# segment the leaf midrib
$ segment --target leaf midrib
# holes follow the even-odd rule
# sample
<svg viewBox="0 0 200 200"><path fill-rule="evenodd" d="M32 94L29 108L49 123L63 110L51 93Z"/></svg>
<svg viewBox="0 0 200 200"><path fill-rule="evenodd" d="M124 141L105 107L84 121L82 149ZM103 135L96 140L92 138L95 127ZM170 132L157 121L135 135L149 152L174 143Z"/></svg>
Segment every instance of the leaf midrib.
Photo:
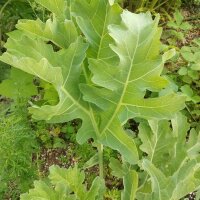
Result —
<svg viewBox="0 0 200 200"><path fill-rule="evenodd" d="M101 50L102 43L103 41L103 37L105 33L106 27L107 18L108 14L108 7L106 4L106 13L104 22L102 31L100 39L99 48L98 47L97 58L95 59L99 59L100 54ZM91 106L91 103L89 103L89 108L90 118L95 131L98 137L99 135L100 137L100 133L99 128L96 121L94 116L94 112ZM88 80L87 76L86 78L85 76L86 80Z"/></svg>
<svg viewBox="0 0 200 200"><path fill-rule="evenodd" d="M61 89L71 100L71 101L75 103L73 104L75 104L83 111L88 115L90 116L90 114L87 109L83 106L77 101L75 99L72 95L71 97L71 95L62 85Z"/></svg>
<svg viewBox="0 0 200 200"><path fill-rule="evenodd" d="M136 52L138 47L139 39L139 30L138 28L137 36L137 41L135 50L133 55L131 59L130 67L128 73L126 81L124 85L124 90L123 88L122 94L119 101L117 108L116 108L114 113L111 118L108 122L104 128L101 133L104 133L110 125L118 113L119 110L122 104L123 99L126 91L127 87L128 86L130 77L133 64ZM129 56L129 52L127 50L127 52ZM137 26L138 27L138 23Z"/></svg>
<svg viewBox="0 0 200 200"><path fill-rule="evenodd" d="M106 4L106 13L104 22L103 27L102 34L101 34L99 46L97 54L97 59L99 59L100 49L101 51L102 42L104 37L103 37L105 32L107 19L108 13L108 7Z"/></svg>

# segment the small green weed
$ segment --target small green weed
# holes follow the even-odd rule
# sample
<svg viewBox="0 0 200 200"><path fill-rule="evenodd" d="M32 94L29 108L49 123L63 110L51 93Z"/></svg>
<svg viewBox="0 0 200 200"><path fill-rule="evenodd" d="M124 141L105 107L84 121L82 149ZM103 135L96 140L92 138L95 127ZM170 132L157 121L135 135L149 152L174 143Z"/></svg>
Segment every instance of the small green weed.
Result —
<svg viewBox="0 0 200 200"><path fill-rule="evenodd" d="M66 146L66 144L63 138L60 137L61 134L60 127L59 125L46 124L42 121L40 122L34 122L33 124L33 128L35 131L35 133L41 145L42 146L46 148L65 148Z"/></svg>
<svg viewBox="0 0 200 200"><path fill-rule="evenodd" d="M188 96L188 100L190 100L196 103L200 102L200 95L198 91L198 88L200 85L199 81L200 77L200 41L199 39L197 40L198 39L194 40L192 45L190 46L184 46L182 47L180 52L183 60L185 62L181 68L179 69L178 74L179 74L181 79L186 85L182 86L181 88L182 92L183 92Z"/></svg>
<svg viewBox="0 0 200 200"><path fill-rule="evenodd" d="M187 22L184 21L184 17L181 13L180 11L176 10L176 11L172 20L167 23L167 28L164 33L163 35L163 39L167 41L169 45L175 47L179 45L177 44L181 42L184 43L185 41L186 34L189 33L187 32L193 28L193 26Z"/></svg>
<svg viewBox="0 0 200 200"><path fill-rule="evenodd" d="M199 127L199 121L200 109L199 105L200 99L200 95L199 91L200 87L200 42L199 38L195 35L191 35L191 29L196 29L196 25L186 22L184 17L180 11L176 11L174 15L174 19L167 23L167 28L164 32L162 39L166 45L163 45L163 51L168 50L171 48L176 48L177 52L176 56L166 65L167 72L171 79L167 79L171 82L168 89L170 91L180 91L187 96L187 104L185 112L189 119L192 127Z"/></svg>

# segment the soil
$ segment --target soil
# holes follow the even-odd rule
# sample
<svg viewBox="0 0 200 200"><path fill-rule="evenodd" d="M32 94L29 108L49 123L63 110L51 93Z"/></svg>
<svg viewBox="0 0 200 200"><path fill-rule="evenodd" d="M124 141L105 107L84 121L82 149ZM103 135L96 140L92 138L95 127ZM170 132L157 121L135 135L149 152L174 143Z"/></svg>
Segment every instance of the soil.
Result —
<svg viewBox="0 0 200 200"><path fill-rule="evenodd" d="M53 165L57 165L61 167L67 168L73 164L70 162L63 162L61 159L61 157L67 157L67 149L62 149L58 148L54 149L49 149L43 148L41 151L38 159L41 161L40 166L40 170L43 175L47 174L49 170L49 167Z"/></svg>

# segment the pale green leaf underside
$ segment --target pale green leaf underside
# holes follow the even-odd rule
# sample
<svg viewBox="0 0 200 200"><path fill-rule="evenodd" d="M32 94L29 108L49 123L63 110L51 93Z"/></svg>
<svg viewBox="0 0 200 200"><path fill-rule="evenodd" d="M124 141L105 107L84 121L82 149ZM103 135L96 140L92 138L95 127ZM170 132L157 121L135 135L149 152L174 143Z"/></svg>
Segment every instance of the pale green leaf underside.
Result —
<svg viewBox="0 0 200 200"><path fill-rule="evenodd" d="M166 176L171 176L175 171L181 165L183 160L187 157L187 151L190 151L190 148L187 149L185 145L185 140L187 133L189 129L189 125L186 118L180 114L176 114L172 120L172 124L173 130L171 130L169 121L160 120L162 121L155 120L151 120L147 123L141 123L139 126L139 133L140 131L139 137L142 142L140 149L148 155L148 159L157 167L164 171ZM171 160L173 158L174 162L172 164Z"/></svg>
<svg viewBox="0 0 200 200"><path fill-rule="evenodd" d="M26 72L34 75L52 84L58 92L60 100L58 104L54 106L46 105L39 107L33 106L30 110L34 118L41 120L50 120L58 122L67 121L77 118L85 119L82 128L84 134L81 134L80 142L85 142L85 135L90 135L90 137L95 137L93 128L91 123L89 110L88 112L87 107L87 103L81 101L81 95L78 88L79 78L81 71L81 66L82 62L85 57L85 52L87 48L87 44L83 43L82 39L78 37L75 42L70 45L68 49L63 49L55 53L50 45L46 44L40 39L33 39L26 36L22 34L22 32L16 31L11 34L6 46L9 50L1 57L1 60L9 64Z"/></svg>
<svg viewBox="0 0 200 200"><path fill-rule="evenodd" d="M182 96L174 95L150 99L144 99L144 97L146 90L154 91L158 91L167 85L167 81L160 76L163 68L163 62L161 57L151 49L158 49L159 45L158 41L155 41L155 37L159 34L160 31L157 27L157 20L152 21L149 15L141 14L137 15L129 13L127 10L122 15L122 26L110 25L110 34L116 42L116 46L112 45L112 48L120 58L120 62L118 66L111 65L100 59L90 59L90 69L94 75L92 79L94 83L105 88L101 89L85 85L81 85L81 89L84 94L84 99L88 101L92 102L101 108L107 110L108 107L115 107L113 117L121 113L123 119L126 115L127 116L126 120L131 117L139 116L137 117L155 118L156 116L163 118L172 117L173 113L183 108L185 99ZM111 90L109 96L105 89ZM101 93L101 97L97 95Z"/></svg>
<svg viewBox="0 0 200 200"><path fill-rule="evenodd" d="M133 164L137 163L138 159L137 149L134 143L134 140L129 137L123 129L122 124L132 117L140 117L149 119L156 118L171 118L173 114L184 107L184 97L175 94L154 98L144 98L146 90L158 92L161 89L166 86L167 82L164 78L160 76L163 66L163 59L159 54L160 42L159 42L161 31L158 27L158 18L152 20L150 14L133 14L125 10L120 17L121 9L115 4L111 6L106 0L100 1L96 5L94 1L90 1L90 5L85 8L81 1L75 1L75 5L80 5L80 11L73 10L73 15L77 17L78 26L82 31L85 36L87 43L77 34L76 27L72 20L63 20L63 10L64 0L56 0L47 5L47 1L43 0L38 0L41 4L45 6L54 13L53 21L49 20L45 23L38 21L22 21L18 23L17 27L21 31L16 31L10 34L10 38L6 44L7 52L2 55L0 59L5 62L15 67L40 78L52 84L57 91L59 96L59 103L53 106L49 105L44 105L40 107L34 106L29 109L35 119L46 120L52 122L63 122L78 118L82 119L83 123L77 135L77 141L80 143L86 142L89 138L93 138L101 143L119 151L127 162ZM88 58L89 66L87 68L93 76L92 80L87 76L83 67L83 61ZM57 47L55 52L51 44L46 43L50 41ZM107 59L107 55L114 55L114 59ZM56 6L61 9L60 17ZM91 20L89 17L90 13L95 18ZM89 50L86 58L86 53L88 46L89 42ZM123 21L120 25L120 19ZM99 13L99 19L97 13Z"/></svg>
<svg viewBox="0 0 200 200"><path fill-rule="evenodd" d="M187 162L182 166L174 173L172 177L165 177L165 175L149 161L148 160L144 160L142 164L143 169L150 175L152 184L152 191L149 192L149 198L151 199L160 200L164 200L168 199L171 200L180 199L184 197L184 196L198 188L199 184L200 184L200 180L195 177L195 173L199 172L200 166L195 160L192 160L187 163Z"/></svg>
<svg viewBox="0 0 200 200"><path fill-rule="evenodd" d="M88 57L96 58L106 60L104 61L113 63L117 58L116 54L113 52L109 46L109 44L113 42L113 41L108 32L108 25L118 23L121 21L120 16L122 9L118 6L120 5L115 4L111 6L108 0L92 0L89 2L86 0L75 0L73 4L73 12L76 17L78 25L85 36L90 45L88 52Z"/></svg>
<svg viewBox="0 0 200 200"><path fill-rule="evenodd" d="M116 149L120 148L123 144L122 141L119 146L118 140L125 136L125 132L122 136L123 130L120 128L122 123L133 117L140 117L148 119L158 118L160 119L164 119L173 117L174 113L183 108L185 99L183 96L172 94L156 98L144 98L146 90L154 91L158 91L166 86L167 82L164 78L160 76L163 68L163 61L158 51L160 45L159 40L160 30L157 26L158 19L152 20L148 14L133 14L125 10L122 15L122 25L110 25L110 34L116 43L111 46L113 50L120 57L120 62L118 66L108 63L101 59L89 59L89 69L92 71L93 75L92 81L99 86L98 88L91 85L81 84L80 88L84 95L85 100L93 103L102 109L100 130L101 134L101 143L102 143ZM128 136L124 144L129 147Z"/></svg>
<svg viewBox="0 0 200 200"><path fill-rule="evenodd" d="M76 40L77 36L77 32L75 26L72 21L68 20L62 21L58 20L55 16L53 19L48 19L45 23L38 19L36 20L19 20L18 24L15 26L20 30L21 30L34 37L39 37L43 39L48 42L49 41L50 41L57 45L58 47L65 48L69 47L70 44Z"/></svg>
<svg viewBox="0 0 200 200"><path fill-rule="evenodd" d="M132 170L131 170L124 176L123 180L124 186L124 191L122 193L122 198L120 199L125 200L134 200L136 197L136 193L138 185L138 175L136 171Z"/></svg>
<svg viewBox="0 0 200 200"><path fill-rule="evenodd" d="M166 200L165 199L173 200L182 198L189 193L196 190L199 187L200 181L199 177L196 175L199 173L200 165L198 161L199 155L193 152L195 154L190 154L190 147L198 143L198 140L194 141L193 135L195 132L191 133L186 144L186 137L189 127L186 117L179 113L171 120L172 124L172 129L169 122L165 120L160 121L156 120L152 120L147 123L141 122L139 129L139 136L142 142L140 149L148 155L142 162L142 167L148 174L151 180L151 190L145 192L145 187L147 183L143 184L138 194L138 199L144 199L145 196L150 196L146 199ZM145 181L149 180L148 175ZM195 147L199 148L198 145Z"/></svg>

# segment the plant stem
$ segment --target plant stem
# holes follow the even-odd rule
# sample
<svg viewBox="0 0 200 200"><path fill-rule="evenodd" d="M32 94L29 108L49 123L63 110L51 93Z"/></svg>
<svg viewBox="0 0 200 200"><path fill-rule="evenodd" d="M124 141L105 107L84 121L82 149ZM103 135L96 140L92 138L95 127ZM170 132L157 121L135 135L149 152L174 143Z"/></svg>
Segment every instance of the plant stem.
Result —
<svg viewBox="0 0 200 200"><path fill-rule="evenodd" d="M99 161L99 174L100 178L104 179L104 174L103 159L103 145L101 144L97 144L98 153Z"/></svg>

